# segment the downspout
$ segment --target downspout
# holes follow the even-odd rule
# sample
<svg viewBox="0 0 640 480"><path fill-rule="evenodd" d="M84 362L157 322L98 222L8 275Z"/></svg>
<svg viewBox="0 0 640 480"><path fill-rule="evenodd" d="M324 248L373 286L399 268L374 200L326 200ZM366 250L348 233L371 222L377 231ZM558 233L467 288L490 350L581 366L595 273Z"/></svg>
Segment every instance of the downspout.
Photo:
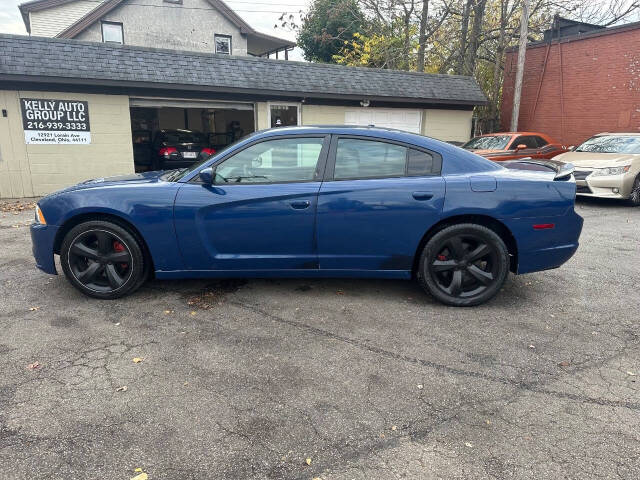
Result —
<svg viewBox="0 0 640 480"><path fill-rule="evenodd" d="M564 126L564 96L563 79L564 75L563 66L562 42L560 38L558 43L559 47L560 65L560 92L561 114L561 137L560 141L564 143L564 135L565 131Z"/></svg>

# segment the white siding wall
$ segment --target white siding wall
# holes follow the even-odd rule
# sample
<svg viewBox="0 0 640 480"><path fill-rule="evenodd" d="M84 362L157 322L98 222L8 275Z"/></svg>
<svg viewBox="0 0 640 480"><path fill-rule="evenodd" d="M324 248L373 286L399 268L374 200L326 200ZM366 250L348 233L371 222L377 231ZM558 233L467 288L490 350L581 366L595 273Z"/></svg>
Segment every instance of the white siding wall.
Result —
<svg viewBox="0 0 640 480"><path fill-rule="evenodd" d="M36 11L30 13L31 35L36 36L53 37L67 28L100 4L93 1L79 0L79 1L68 3L57 7Z"/></svg>

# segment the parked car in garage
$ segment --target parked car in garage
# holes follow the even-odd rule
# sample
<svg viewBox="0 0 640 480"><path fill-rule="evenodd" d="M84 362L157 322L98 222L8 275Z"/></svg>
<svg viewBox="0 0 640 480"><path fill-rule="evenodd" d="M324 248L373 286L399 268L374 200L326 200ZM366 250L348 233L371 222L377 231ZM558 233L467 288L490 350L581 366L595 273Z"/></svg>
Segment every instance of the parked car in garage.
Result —
<svg viewBox="0 0 640 480"><path fill-rule="evenodd" d="M633 206L640 206L640 133L602 133L592 137L572 151L555 158L555 160L573 164L575 168L574 174L577 185L577 195L628 200Z"/></svg>
<svg viewBox="0 0 640 480"><path fill-rule="evenodd" d="M154 151L153 166L153 170L163 170L187 167L208 157L215 153L215 149L210 146L206 135L200 132L183 129L173 129L175 130L162 129L157 132L153 144Z"/></svg>
<svg viewBox="0 0 640 480"><path fill-rule="evenodd" d="M138 289L150 275L165 279L219 277L353 277L403 279L417 278L424 289L444 304L470 307L487 301L499 292L509 272L520 274L559 267L577 251L583 220L574 210L575 186L570 167L551 165L540 171L508 169L457 147L426 137L387 128L344 127L285 127L254 133L214 156L190 168L90 180L40 199L31 230L36 265L43 271L55 274L54 254L59 254L61 266L69 281L84 294L105 299L121 297Z"/></svg>
<svg viewBox="0 0 640 480"><path fill-rule="evenodd" d="M481 155L494 161L503 161L523 158L544 159L549 159L567 151L566 147L544 134L536 132L506 132L488 134L475 137L463 145L462 148L472 151L477 154Z"/></svg>

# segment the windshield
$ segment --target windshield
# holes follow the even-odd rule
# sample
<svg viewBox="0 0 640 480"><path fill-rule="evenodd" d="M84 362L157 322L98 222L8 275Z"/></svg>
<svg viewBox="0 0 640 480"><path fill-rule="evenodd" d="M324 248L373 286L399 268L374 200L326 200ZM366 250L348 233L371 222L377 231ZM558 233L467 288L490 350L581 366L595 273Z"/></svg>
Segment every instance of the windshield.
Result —
<svg viewBox="0 0 640 480"><path fill-rule="evenodd" d="M162 142L170 144L197 143L208 143L205 135L199 132L183 130L179 130L175 131L167 131L162 134Z"/></svg>
<svg viewBox="0 0 640 480"><path fill-rule="evenodd" d="M630 154L640 154L640 136L605 135L593 137L586 141L575 150L578 152L615 153Z"/></svg>
<svg viewBox="0 0 640 480"><path fill-rule="evenodd" d="M161 178L166 181L174 182L179 180L195 170L199 169L202 165L209 161L213 156L207 156L202 160L193 164L190 167L174 170L169 171L162 176ZM216 156L225 152L231 147L237 144L239 141L233 143L216 152L215 155Z"/></svg>
<svg viewBox="0 0 640 480"><path fill-rule="evenodd" d="M469 150L504 150L508 144L511 137L508 135L499 135L495 136L484 136L476 137L472 139L468 142L461 147Z"/></svg>

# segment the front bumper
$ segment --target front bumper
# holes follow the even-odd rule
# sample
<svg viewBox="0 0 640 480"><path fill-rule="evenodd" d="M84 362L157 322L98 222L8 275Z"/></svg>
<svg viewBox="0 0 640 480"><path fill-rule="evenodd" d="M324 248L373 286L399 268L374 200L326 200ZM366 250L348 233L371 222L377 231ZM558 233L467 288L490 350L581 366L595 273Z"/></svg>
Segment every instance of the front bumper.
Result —
<svg viewBox="0 0 640 480"><path fill-rule="evenodd" d="M51 274L57 274L54 259L54 244L57 232L59 227L51 225L44 225L33 223L30 228L32 243L32 250L36 263L36 267L45 272Z"/></svg>
<svg viewBox="0 0 640 480"><path fill-rule="evenodd" d="M627 199L630 197L635 177L631 172L620 175L602 176L592 176L593 169L576 168L574 174L576 179L577 195L588 196L602 198Z"/></svg>

